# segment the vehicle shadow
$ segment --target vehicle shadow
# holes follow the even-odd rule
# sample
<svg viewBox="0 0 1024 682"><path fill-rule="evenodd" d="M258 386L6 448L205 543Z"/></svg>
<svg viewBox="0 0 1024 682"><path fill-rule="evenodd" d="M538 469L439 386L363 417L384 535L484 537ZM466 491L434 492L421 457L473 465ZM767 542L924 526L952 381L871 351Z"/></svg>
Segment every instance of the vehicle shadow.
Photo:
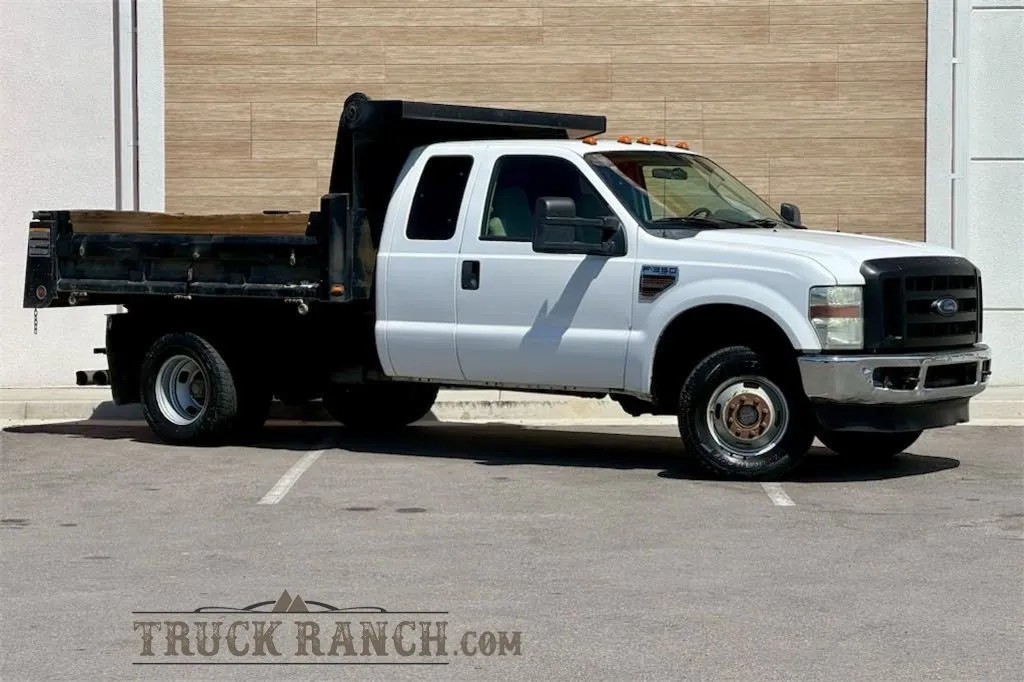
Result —
<svg viewBox="0 0 1024 682"><path fill-rule="evenodd" d="M535 465L557 467L660 470L659 478L688 480L715 480L687 461L680 442L673 432L663 435L652 433L623 432L631 427L592 427L587 430L505 424L463 424L426 421L388 434L358 434L332 424L269 425L253 442L218 447L249 447L255 458L264 452L282 450L298 451L335 450L371 454L472 460L483 466ZM958 459L910 453L904 453L888 463L874 465L837 456L822 448L813 448L804 465L796 471L774 480L813 483L882 480L925 475L959 467ZM11 427L4 430L16 434L48 434L95 440L128 440L141 443L160 444L144 422L95 422L83 421ZM215 456L217 447L210 447L211 456Z"/></svg>

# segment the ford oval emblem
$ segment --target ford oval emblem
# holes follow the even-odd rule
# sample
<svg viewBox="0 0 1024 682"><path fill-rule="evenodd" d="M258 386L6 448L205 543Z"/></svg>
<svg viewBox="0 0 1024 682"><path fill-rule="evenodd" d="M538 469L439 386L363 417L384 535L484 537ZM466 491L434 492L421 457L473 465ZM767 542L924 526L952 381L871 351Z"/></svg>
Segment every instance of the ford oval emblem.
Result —
<svg viewBox="0 0 1024 682"><path fill-rule="evenodd" d="M950 297L943 297L933 301L931 305L932 310L937 314L946 317L956 314L959 310L959 305L957 299Z"/></svg>

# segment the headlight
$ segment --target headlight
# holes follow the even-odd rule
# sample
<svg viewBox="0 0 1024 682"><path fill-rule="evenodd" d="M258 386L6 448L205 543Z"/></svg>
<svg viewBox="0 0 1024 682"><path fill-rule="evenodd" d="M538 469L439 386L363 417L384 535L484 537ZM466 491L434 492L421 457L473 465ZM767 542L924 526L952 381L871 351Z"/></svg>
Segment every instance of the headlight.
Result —
<svg viewBox="0 0 1024 682"><path fill-rule="evenodd" d="M854 349L863 347L863 299L861 286L827 286L810 288L808 317L818 336L823 349Z"/></svg>

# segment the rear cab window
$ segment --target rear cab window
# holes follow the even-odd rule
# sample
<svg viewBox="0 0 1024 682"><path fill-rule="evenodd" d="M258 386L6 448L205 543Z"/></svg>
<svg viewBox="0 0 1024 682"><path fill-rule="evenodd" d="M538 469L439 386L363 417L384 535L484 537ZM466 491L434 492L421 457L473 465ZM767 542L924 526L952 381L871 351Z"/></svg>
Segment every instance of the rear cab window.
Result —
<svg viewBox="0 0 1024 682"><path fill-rule="evenodd" d="M473 157L464 155L452 156L438 155L430 158L425 165L412 200L406 228L406 238L412 240L445 241L452 239L456 232L462 203L473 162Z"/></svg>

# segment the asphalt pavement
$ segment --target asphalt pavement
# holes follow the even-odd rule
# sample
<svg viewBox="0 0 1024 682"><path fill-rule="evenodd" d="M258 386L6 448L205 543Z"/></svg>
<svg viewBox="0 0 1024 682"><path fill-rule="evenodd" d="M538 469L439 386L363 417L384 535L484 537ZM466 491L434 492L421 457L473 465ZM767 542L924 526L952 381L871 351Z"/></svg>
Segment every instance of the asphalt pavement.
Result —
<svg viewBox="0 0 1024 682"><path fill-rule="evenodd" d="M329 425L275 425L251 447L186 448L157 444L144 424L71 423L9 427L0 434L0 680L186 679L517 680L1020 680L1024 659L1024 428L962 426L928 433L891 465L872 468L818 450L801 471L777 484L714 481L678 464L679 448L673 427L546 427L425 424L389 437L355 437Z"/></svg>

